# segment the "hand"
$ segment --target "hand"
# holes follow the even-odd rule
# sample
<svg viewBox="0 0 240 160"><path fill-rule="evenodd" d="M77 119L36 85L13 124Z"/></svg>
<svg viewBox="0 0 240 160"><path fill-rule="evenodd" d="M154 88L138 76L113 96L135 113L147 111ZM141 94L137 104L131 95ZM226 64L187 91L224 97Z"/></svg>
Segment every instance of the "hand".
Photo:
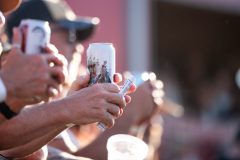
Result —
<svg viewBox="0 0 240 160"><path fill-rule="evenodd" d="M17 101L23 105L38 103L47 97L47 98L56 94L59 92L59 85L65 81L66 73L64 72L66 64L66 60L64 60L64 57L59 54L55 53L49 54L39 54L29 55L23 54L19 48L15 45L8 55L7 55L6 59L3 64L0 72L0 76L2 79L7 89L7 102L12 104ZM54 52L53 46L50 45L44 48L49 52ZM15 37L19 36L15 29L14 33ZM49 66L50 62L54 64L54 67ZM57 77L57 80L52 77ZM19 111L21 108L16 109ZM15 42L19 44L21 43Z"/></svg>
<svg viewBox="0 0 240 160"><path fill-rule="evenodd" d="M125 105L125 101L123 97L123 96L118 93L120 90L118 86L114 84L104 83L106 84L96 84L89 87L84 88L65 98L63 103L66 107L66 112L68 112L69 118L72 120L68 123L80 124L80 125L84 124L88 124L96 122L100 122L104 123L108 127L112 127L114 124L114 120L120 116L121 116L120 107L121 109Z"/></svg>
<svg viewBox="0 0 240 160"><path fill-rule="evenodd" d="M61 54L59 54L57 49L54 45L50 44L46 45L48 46L42 48L42 50L45 54L43 55L49 54L53 55L57 60L55 61L51 61L49 62L49 66L52 67L53 73L52 71L51 78L54 79L57 83L57 85L48 86L48 94L44 97L43 98L44 101L48 101L49 99L49 97L54 97L58 95L62 90L62 84L66 84L67 82L68 71L67 67L68 63L65 57Z"/></svg>
<svg viewBox="0 0 240 160"><path fill-rule="evenodd" d="M78 79L74 81L69 90L68 95L70 95L74 93L74 92L79 90L81 89L89 86L90 75L88 74L84 76L79 76L79 78ZM116 83L120 83L122 80L122 75L118 73L115 73L114 76L114 82ZM129 94L135 92L136 88L136 85L134 84L133 83L129 90L127 94ZM131 99L132 98L128 95L124 95L125 101L125 105L129 103L130 103ZM121 107L120 110L121 114L123 113L123 109Z"/></svg>
<svg viewBox="0 0 240 160"><path fill-rule="evenodd" d="M115 119L120 117L123 112L123 108L131 101L131 97L127 95L123 96L119 94L120 88L115 84L96 84L89 87L88 88L88 84L90 78L89 74L79 77L72 85L67 98L64 101L72 107L74 104L80 104L80 107L73 107L79 111L72 111L68 108L69 114L74 118L73 113L80 118L75 119L71 119L75 122L71 122L69 123L82 124L87 124L96 122L100 122L104 123L107 127L111 127L115 124ZM122 78L121 74L115 74L114 79L115 83L121 82ZM130 89L129 93L136 91L136 86L133 84Z"/></svg>
<svg viewBox="0 0 240 160"><path fill-rule="evenodd" d="M85 74L87 75L80 76L73 82L68 92L68 95L72 95L73 94L77 91L83 89L81 88L85 88L88 87L90 78L90 75L89 74Z"/></svg>
<svg viewBox="0 0 240 160"><path fill-rule="evenodd" d="M137 124L138 125L145 121L150 119L154 114L156 114L159 109L158 108L162 106L164 93L163 88L163 83L159 80L148 80L139 86L135 93L132 94L132 103L129 104L129 107L126 108L125 115L124 115L128 120L131 119L132 123L136 125ZM131 123L130 120L129 123Z"/></svg>

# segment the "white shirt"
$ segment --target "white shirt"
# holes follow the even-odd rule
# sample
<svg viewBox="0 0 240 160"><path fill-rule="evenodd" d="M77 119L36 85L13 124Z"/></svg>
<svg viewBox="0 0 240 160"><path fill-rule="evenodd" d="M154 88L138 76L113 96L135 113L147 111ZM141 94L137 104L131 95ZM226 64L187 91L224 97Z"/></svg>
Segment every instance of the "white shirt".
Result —
<svg viewBox="0 0 240 160"><path fill-rule="evenodd" d="M7 95L7 91L5 86L1 78L0 79L0 102L2 102L6 99Z"/></svg>

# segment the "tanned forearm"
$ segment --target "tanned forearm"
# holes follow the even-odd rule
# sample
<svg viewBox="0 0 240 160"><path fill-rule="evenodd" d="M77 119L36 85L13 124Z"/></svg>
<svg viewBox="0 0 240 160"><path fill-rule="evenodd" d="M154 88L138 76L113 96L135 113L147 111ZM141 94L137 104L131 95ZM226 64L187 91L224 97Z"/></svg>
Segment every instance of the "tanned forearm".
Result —
<svg viewBox="0 0 240 160"><path fill-rule="evenodd" d="M20 114L13 118L7 121L6 121L0 125L0 150L8 149L11 148L16 147L20 145L26 144L31 141L37 138L47 134L51 131L56 129L57 128L64 127L65 123L65 117L64 113L61 112L61 107L64 107L62 103L56 101L49 104L44 104L25 109Z"/></svg>
<svg viewBox="0 0 240 160"><path fill-rule="evenodd" d="M46 135L38 138L24 145L13 148L8 150L0 151L0 154L4 155L6 157L15 158L19 158L28 156L36 151L40 149L50 141L57 135L67 127L61 127L59 128L54 130L50 132Z"/></svg>

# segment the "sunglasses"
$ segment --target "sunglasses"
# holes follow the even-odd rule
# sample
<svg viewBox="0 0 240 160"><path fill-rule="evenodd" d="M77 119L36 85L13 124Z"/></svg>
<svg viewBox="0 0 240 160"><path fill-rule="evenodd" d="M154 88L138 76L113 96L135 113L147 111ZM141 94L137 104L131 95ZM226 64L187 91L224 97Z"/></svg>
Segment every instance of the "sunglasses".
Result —
<svg viewBox="0 0 240 160"><path fill-rule="evenodd" d="M76 31L77 30L71 29L67 29L57 26L53 26L55 27L51 27L51 32L54 33L61 32L65 32L67 33L67 37L66 42L70 44L76 43L77 42Z"/></svg>

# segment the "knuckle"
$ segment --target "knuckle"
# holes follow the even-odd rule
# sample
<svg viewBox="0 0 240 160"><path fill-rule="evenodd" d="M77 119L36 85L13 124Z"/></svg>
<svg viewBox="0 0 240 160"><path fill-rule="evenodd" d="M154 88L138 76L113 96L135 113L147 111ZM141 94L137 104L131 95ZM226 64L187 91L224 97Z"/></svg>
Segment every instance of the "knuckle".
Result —
<svg viewBox="0 0 240 160"><path fill-rule="evenodd" d="M101 98L99 100L100 111L101 109L104 113L105 111L104 107L106 103L105 99Z"/></svg>
<svg viewBox="0 0 240 160"><path fill-rule="evenodd" d="M113 113L115 116L118 116L119 111L120 113L120 108L116 106L114 106Z"/></svg>
<svg viewBox="0 0 240 160"><path fill-rule="evenodd" d="M94 84L95 91L96 89L96 94L101 95L105 93L103 87L101 85L97 84L95 86Z"/></svg>
<svg viewBox="0 0 240 160"><path fill-rule="evenodd" d="M106 114L105 112L106 112L103 108L99 108L99 115L100 117L105 118Z"/></svg>
<svg viewBox="0 0 240 160"><path fill-rule="evenodd" d="M43 60L44 60L42 56L38 54L36 54L32 55L32 57L33 61L37 62L40 63L38 62L43 62Z"/></svg>
<svg viewBox="0 0 240 160"><path fill-rule="evenodd" d="M42 63L41 63L39 67L38 67L42 74L43 73L44 74L48 72L48 66L46 64Z"/></svg>
<svg viewBox="0 0 240 160"><path fill-rule="evenodd" d="M47 73L43 73L40 78L41 82L44 82L49 81L49 75Z"/></svg>

